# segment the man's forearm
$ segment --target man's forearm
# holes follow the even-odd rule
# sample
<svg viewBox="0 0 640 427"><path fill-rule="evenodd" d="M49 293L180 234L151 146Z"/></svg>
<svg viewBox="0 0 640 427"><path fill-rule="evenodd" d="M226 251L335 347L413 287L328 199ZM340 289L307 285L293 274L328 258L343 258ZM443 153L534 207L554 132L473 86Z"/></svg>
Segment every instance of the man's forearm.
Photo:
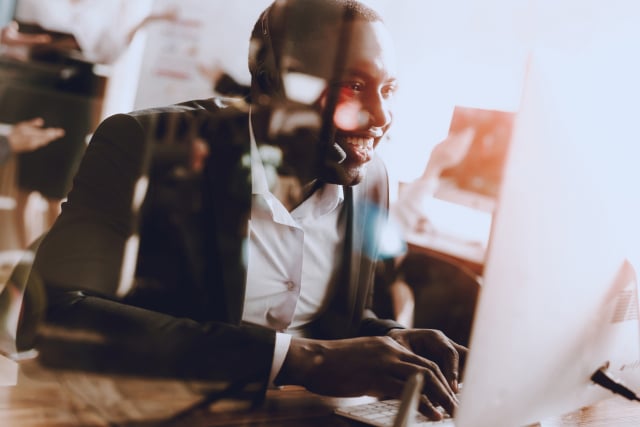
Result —
<svg viewBox="0 0 640 427"><path fill-rule="evenodd" d="M299 385L306 386L306 379L311 371L319 367L323 361L323 349L321 340L298 338L292 338L285 360L278 374L274 380L274 385Z"/></svg>
<svg viewBox="0 0 640 427"><path fill-rule="evenodd" d="M233 384L252 384L255 392L266 389L276 334L264 328L247 326L237 326L219 322L199 322L133 306L112 300L70 291L58 291L49 286L48 322L71 331L76 330L88 331L102 339L81 345L77 342L56 343L58 355L68 350L73 359L63 358L58 363L67 364L69 368L99 369L106 372L207 381L226 382Z"/></svg>
<svg viewBox="0 0 640 427"><path fill-rule="evenodd" d="M393 329L404 328L401 324L393 320L389 319L381 319L371 316L373 317L365 317L360 323L357 336L382 336L386 335L389 331Z"/></svg>

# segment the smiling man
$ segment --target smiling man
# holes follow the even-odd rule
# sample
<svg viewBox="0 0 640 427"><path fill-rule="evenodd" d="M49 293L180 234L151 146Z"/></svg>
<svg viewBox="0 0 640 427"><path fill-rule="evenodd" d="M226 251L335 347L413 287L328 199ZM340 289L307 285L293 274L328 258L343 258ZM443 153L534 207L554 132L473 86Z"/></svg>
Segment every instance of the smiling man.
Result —
<svg viewBox="0 0 640 427"><path fill-rule="evenodd" d="M400 396L405 380L418 372L425 376L421 410L431 418L440 418L438 404L450 413L455 410L458 373L467 350L434 330L405 330L394 321L378 319L370 310L378 237L374 219L389 208L386 170L374 150L391 125L391 106L396 85L392 41L378 13L352 0L277 0L260 15L251 37L249 64L252 77L250 102L224 106L216 99L187 102L179 105L112 116L95 131L60 217L37 251L34 271L41 275L49 290L49 321L71 328L90 329L105 336L102 350L83 354L91 367L173 377L229 381L233 390L243 389L261 396L268 385L299 384L314 392L336 396ZM127 268L137 261L134 276L128 281ZM140 202L147 176L150 180L144 203Z"/></svg>
<svg viewBox="0 0 640 427"><path fill-rule="evenodd" d="M310 80L319 80L321 91L310 104L298 108L314 108L325 125L316 130L318 141L308 142L305 148L314 150L316 161L315 167L300 163L298 159L291 159L291 164L296 165L296 174L304 180L321 179L343 185L359 184L365 174L366 166L373 156L373 151L391 124L391 104L396 86L394 49L390 35L378 15L372 10L352 2L344 2L350 6L346 9L326 7L312 3L302 5L308 9L316 9L314 13L297 10L297 5L276 1L276 6L266 10L261 16L253 32L250 61L252 76L253 99L271 111L281 109L295 110L291 97L297 99L295 91L313 90L312 87L287 87L288 75L304 75ZM268 126L255 125L254 129L259 139L269 141Z"/></svg>

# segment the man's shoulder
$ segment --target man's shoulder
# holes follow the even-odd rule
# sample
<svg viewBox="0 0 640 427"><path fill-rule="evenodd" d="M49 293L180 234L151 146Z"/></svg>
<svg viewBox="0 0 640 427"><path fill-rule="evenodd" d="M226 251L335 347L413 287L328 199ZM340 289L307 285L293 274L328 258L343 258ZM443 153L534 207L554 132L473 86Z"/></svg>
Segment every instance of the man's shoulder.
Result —
<svg viewBox="0 0 640 427"><path fill-rule="evenodd" d="M176 146L183 142L191 141L196 136L205 139L211 143L244 146L248 141L248 104L235 101L230 102L222 98L211 98L199 100L192 100L166 106L141 109L126 113L113 114L102 121L94 133L94 137L98 135L103 139L111 139L125 138L129 141L151 141L169 146Z"/></svg>
<svg viewBox="0 0 640 427"><path fill-rule="evenodd" d="M194 132L202 134L216 133L228 127L239 129L247 128L248 120L248 104L243 101L225 98L210 98L198 100L192 100L161 107L155 107L137 110L124 115L138 122L143 128L157 132L173 134L188 134Z"/></svg>
<svg viewBox="0 0 640 427"><path fill-rule="evenodd" d="M196 100L190 100L165 106L157 107L151 107L133 111L127 114L139 118L148 116L169 115L185 115L187 116L207 113L211 115L234 116L239 116L248 114L248 107L246 103L228 98L213 97L209 98Z"/></svg>

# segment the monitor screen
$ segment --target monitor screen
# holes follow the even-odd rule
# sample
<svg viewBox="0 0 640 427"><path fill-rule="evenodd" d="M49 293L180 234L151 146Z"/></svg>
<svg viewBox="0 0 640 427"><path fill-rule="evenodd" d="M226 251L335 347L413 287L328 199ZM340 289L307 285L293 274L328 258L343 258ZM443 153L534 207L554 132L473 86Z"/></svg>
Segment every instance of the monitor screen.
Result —
<svg viewBox="0 0 640 427"><path fill-rule="evenodd" d="M495 198L498 192L504 167L504 161L507 151L513 125L514 113L509 111L494 110L461 106L455 106L448 135L452 135L471 129L473 133L472 141L464 158L457 164L442 171L440 180L450 180L460 189L490 197Z"/></svg>
<svg viewBox="0 0 640 427"><path fill-rule="evenodd" d="M585 103L573 95L596 83L599 76L583 71L591 69L593 58L550 50L538 50L531 57L521 106L515 121L493 220L481 290L471 336L469 357L464 373L464 385L455 426L525 425L569 412L613 394L590 381L591 374L606 364L612 375L623 380L631 389L640 390L637 278L633 266L627 261L629 232L635 225L627 219L623 207L625 193L613 190L629 187L622 174L616 172L626 146L623 141L598 139L603 125L613 125L616 115L607 113L608 105L604 102ZM574 78L582 72L583 79Z"/></svg>

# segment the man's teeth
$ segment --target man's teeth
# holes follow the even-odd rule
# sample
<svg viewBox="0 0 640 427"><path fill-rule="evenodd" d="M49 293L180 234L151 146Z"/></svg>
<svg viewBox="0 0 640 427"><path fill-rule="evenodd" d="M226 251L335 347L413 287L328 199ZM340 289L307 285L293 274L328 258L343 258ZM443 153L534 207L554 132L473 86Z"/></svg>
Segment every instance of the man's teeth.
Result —
<svg viewBox="0 0 640 427"><path fill-rule="evenodd" d="M368 149L373 147L373 142L374 142L373 138L367 137L346 137L345 142L351 145L353 145L363 150Z"/></svg>

